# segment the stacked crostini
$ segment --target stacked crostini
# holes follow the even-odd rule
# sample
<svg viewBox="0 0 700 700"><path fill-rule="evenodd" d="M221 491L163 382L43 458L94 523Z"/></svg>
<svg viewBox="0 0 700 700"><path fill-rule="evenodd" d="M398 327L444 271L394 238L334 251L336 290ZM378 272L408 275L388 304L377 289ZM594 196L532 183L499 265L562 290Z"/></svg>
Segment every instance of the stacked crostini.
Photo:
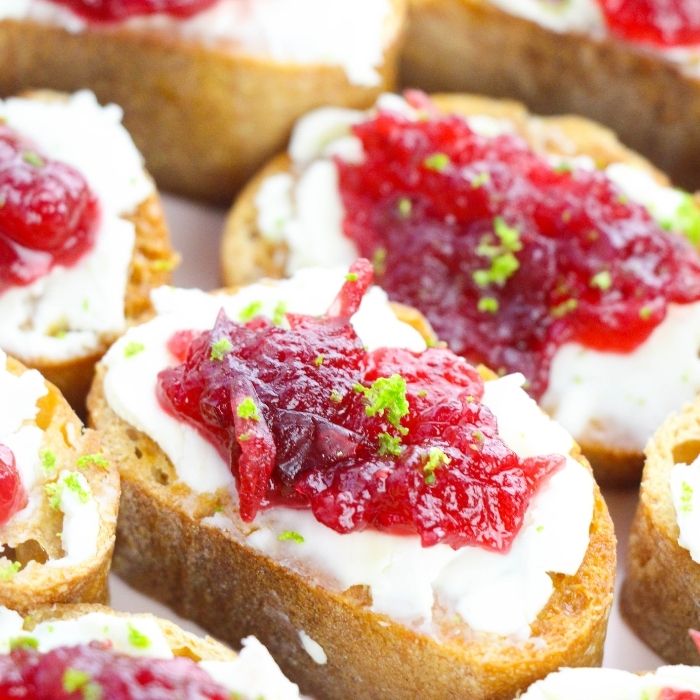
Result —
<svg viewBox="0 0 700 700"><path fill-rule="evenodd" d="M426 348L425 325L415 313L391 306L382 290L371 286L371 266L365 259L344 270L307 269L287 281L263 282L220 294L166 288L155 291L156 318L129 330L101 361L89 399L90 423L102 432L110 453L120 464L123 491L114 568L121 577L231 643L250 633L259 638L303 691L321 698L439 697L506 698L562 665L600 664L614 577L615 541L608 513L587 465L569 434L542 413L521 388L523 376L481 373L445 348Z"/></svg>
<svg viewBox="0 0 700 700"><path fill-rule="evenodd" d="M564 2L548 0L410 0L409 30L402 59L404 84L432 91L466 91L524 100L533 110L543 113L577 113L600 121L614 129L626 143L644 153L686 188L700 189L700 125L700 17L696 0L571 0Z"/></svg>
<svg viewBox="0 0 700 700"><path fill-rule="evenodd" d="M47 92L37 92L0 101L0 318L0 348L38 369L60 389L76 410L82 411L94 364L115 338L122 334L128 324L144 317L150 310L149 289L168 281L175 261L156 190L129 135L121 125L121 110L115 106L100 107L91 93L81 92L71 96Z"/></svg>
<svg viewBox="0 0 700 700"><path fill-rule="evenodd" d="M700 387L700 305L700 258L693 247L700 237L700 210L694 196L670 186L667 179L597 124L575 117L534 117L517 104L467 96L438 96L431 100L421 93L384 95L369 113L328 108L310 113L296 125L288 151L265 167L238 198L228 220L221 251L225 283L238 284L265 274L279 277L307 265L345 264L359 253L372 258L380 281L392 300L413 305L425 314L442 340L472 362L483 362L498 371L522 371L543 408L572 432L603 483L632 483L640 477L643 445L667 414L694 396Z"/></svg>
<svg viewBox="0 0 700 700"><path fill-rule="evenodd" d="M405 0L187 0L142 0L125 3L108 0L13 0L0 6L0 56L7 56L0 77L0 95L39 85L69 91L89 86L101 100L119 103L125 109L125 120L159 185L184 195L225 203L263 161L282 147L294 120L310 109L329 103L362 108L371 104L382 90L393 89L405 12Z"/></svg>
<svg viewBox="0 0 700 700"><path fill-rule="evenodd" d="M296 700L300 697L297 687L285 678L267 650L253 636L244 640L239 655L212 639L196 637L168 621L149 614L129 614L116 612L100 605L62 605L37 609L24 618L14 610L0 606L0 695L10 698L74 698L114 700L118 698L200 698L210 700L256 700L263 697L272 700Z"/></svg>
<svg viewBox="0 0 700 700"><path fill-rule="evenodd" d="M107 581L114 545L120 489L117 467L105 454L100 436L85 428L56 388L45 381L38 371L27 369L0 351L0 604L25 612L42 605L57 603L101 603L107 600ZM0 637L5 628L0 620Z"/></svg>

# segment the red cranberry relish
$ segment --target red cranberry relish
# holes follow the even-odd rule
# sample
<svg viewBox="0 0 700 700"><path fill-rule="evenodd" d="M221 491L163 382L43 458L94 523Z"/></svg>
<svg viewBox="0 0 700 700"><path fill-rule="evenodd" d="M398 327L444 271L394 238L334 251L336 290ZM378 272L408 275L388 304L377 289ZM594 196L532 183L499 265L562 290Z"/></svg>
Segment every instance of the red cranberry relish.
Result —
<svg viewBox="0 0 700 700"><path fill-rule="evenodd" d="M72 265L93 246L99 221L99 208L97 200L82 175L69 165L49 159L39 152L24 138L0 122L0 293L11 286L26 285L49 272L56 265Z"/></svg>
<svg viewBox="0 0 700 700"><path fill-rule="evenodd" d="M118 22L134 17L163 13L179 18L186 18L194 15L214 5L218 0L51 0L55 3L69 7L72 11L90 21L97 22Z"/></svg>
<svg viewBox="0 0 700 700"><path fill-rule="evenodd" d="M0 444L0 526L4 525L14 514L23 508L27 503L27 496L21 482L20 476L16 466L14 454L7 446Z"/></svg>
<svg viewBox="0 0 700 700"><path fill-rule="evenodd" d="M692 691L677 690L670 688L662 688L656 700L700 700L700 694Z"/></svg>
<svg viewBox="0 0 700 700"><path fill-rule="evenodd" d="M649 43L668 48L676 46L700 44L700 3L696 0L599 0L602 9L609 27L616 34L629 41Z"/></svg>
<svg viewBox="0 0 700 700"><path fill-rule="evenodd" d="M559 345L572 340L603 351L628 352L641 343L664 317L669 302L686 303L700 299L700 260L686 239L664 232L644 207L626 199L603 172L553 167L516 135L484 137L472 130L464 118L434 114L417 122L397 114L384 112L353 128L366 153L362 164L337 161L341 197L345 208L344 233L357 244L360 254L374 259L379 281L393 299L419 308L455 352L495 368L524 372L536 397L546 390L551 359ZM413 94L408 98L432 110L424 96Z"/></svg>
<svg viewBox="0 0 700 700"><path fill-rule="evenodd" d="M245 324L234 322L221 313L213 330L196 335L186 332L175 336L170 348L181 351L190 344L182 364L159 373L159 395L164 408L200 429L229 461L238 485L241 518L250 522L261 509L276 505L310 509L321 523L341 533L372 528L397 534L419 534L424 547L444 542L454 548L473 545L506 552L520 528L529 500L545 478L564 463L562 455L521 459L500 439L495 417L481 402L485 384L472 366L446 349L431 348L422 353L383 348L367 352L349 321L372 280L371 265L365 260L357 261L328 315L318 318L288 313L289 330L259 317Z"/></svg>
<svg viewBox="0 0 700 700"><path fill-rule="evenodd" d="M164 700L168 698L186 698L190 700L230 700L232 694L217 683L193 661L187 658L161 659L132 657L111 651L108 644L94 642L88 645L58 648L43 654L29 647L19 647L8 655L0 656L0 699L23 698L30 700Z"/></svg>

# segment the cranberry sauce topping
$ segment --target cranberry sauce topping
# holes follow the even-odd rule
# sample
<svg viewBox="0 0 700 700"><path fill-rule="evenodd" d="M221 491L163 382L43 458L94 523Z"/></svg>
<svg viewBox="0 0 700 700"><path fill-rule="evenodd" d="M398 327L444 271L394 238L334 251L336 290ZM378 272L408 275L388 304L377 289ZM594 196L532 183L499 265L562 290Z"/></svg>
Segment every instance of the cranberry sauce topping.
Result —
<svg viewBox="0 0 700 700"><path fill-rule="evenodd" d="M0 444L0 526L6 523L15 513L24 508L27 503L27 496L21 482L20 476L16 466L14 454L7 446Z"/></svg>
<svg viewBox="0 0 700 700"><path fill-rule="evenodd" d="M700 693L684 690L677 690L670 688L662 688L659 694L657 700L700 700Z"/></svg>
<svg viewBox="0 0 700 700"><path fill-rule="evenodd" d="M371 528L398 534L419 534L425 547L442 542L455 548L472 544L505 552L520 528L531 497L545 477L564 463L561 455L521 459L501 441L494 415L480 402L485 386L474 368L446 349L433 348L419 354L401 349L365 350L349 321L373 278L368 260L355 262L346 282L327 315L319 318L287 313L288 328L276 326L259 316L242 325L220 314L213 331L197 334L186 331L174 337L170 347L184 362L159 374L159 397L165 409L194 426L220 449L238 482L241 518L250 522L260 510L277 504L310 509L321 523L341 533Z"/></svg>
<svg viewBox="0 0 700 700"><path fill-rule="evenodd" d="M48 159L18 134L0 122L0 292L12 286L26 285L49 272L54 265L72 265L93 246L99 221L99 209L97 200L82 175L69 165Z"/></svg>
<svg viewBox="0 0 700 700"><path fill-rule="evenodd" d="M599 0L608 25L612 32L626 40L653 44L663 47L669 47L700 44L700 3L696 0Z"/></svg>
<svg viewBox="0 0 700 700"><path fill-rule="evenodd" d="M110 649L108 644L94 642L88 645L58 648L43 654L31 648L32 637L28 636L28 645L17 648L8 655L0 656L0 698L26 698L30 700L164 700L168 698L186 698L190 700L230 700L232 694L216 683L193 661L187 658L161 659L133 657L116 653Z"/></svg>
<svg viewBox="0 0 700 700"><path fill-rule="evenodd" d="M164 13L177 18L186 18L194 15L214 5L218 0L51 0L55 3L69 7L72 11L93 22L116 22L126 20L133 17L144 16L160 13Z"/></svg>
<svg viewBox="0 0 700 700"><path fill-rule="evenodd" d="M554 167L513 134L489 138L476 134L463 118L437 115L418 121L384 111L353 129L367 154L362 164L338 162L341 198L345 208L344 233L357 244L360 254L374 259L379 282L393 299L416 307L427 316L441 339L446 340L455 352L499 370L520 371L529 379L534 396L541 395L547 386L550 360L560 344L572 340L603 351L628 352L641 343L664 317L669 302L684 303L700 299L700 259L685 238L664 232L644 207L628 200L602 172Z"/></svg>

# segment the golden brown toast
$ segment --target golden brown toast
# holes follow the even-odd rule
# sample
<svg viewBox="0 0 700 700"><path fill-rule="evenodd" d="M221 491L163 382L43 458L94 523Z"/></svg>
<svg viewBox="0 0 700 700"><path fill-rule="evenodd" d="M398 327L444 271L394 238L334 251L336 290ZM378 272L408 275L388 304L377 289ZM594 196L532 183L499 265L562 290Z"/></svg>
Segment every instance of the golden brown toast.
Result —
<svg viewBox="0 0 700 700"><path fill-rule="evenodd" d="M544 114L577 113L599 121L614 129L625 143L643 153L671 175L673 180L687 189L700 190L700 77L684 73L680 66L630 44L607 37L597 38L584 34L556 32L500 9L487 0L410 0L408 35L402 58L402 82L406 86L432 91L463 91L520 99L535 111Z"/></svg>
<svg viewBox="0 0 700 700"><path fill-rule="evenodd" d="M47 382L48 393L40 399L36 423L44 432L42 450L51 452L55 457L55 467L45 471L39 487L40 505L27 521L17 524L11 522L0 528L0 565L5 575L0 576L0 604L22 612L53 603L105 603L108 597L107 580L113 552L120 491L119 478L116 465L105 457L103 441L95 431L86 429L56 387ZM86 478L98 506L100 518L96 555L80 563L54 568L44 563L61 558L63 552L60 537L62 529L62 515L51 507L43 491L45 485L54 481L61 469L76 470ZM13 374L20 375L28 370L16 360L8 357L8 368ZM97 462L89 460L81 468L78 461L83 455L100 455ZM19 562L23 567L13 575L8 575L10 562Z"/></svg>
<svg viewBox="0 0 700 700"><path fill-rule="evenodd" d="M670 489L670 473L676 463L691 463L700 453L700 407L696 401L666 420L648 444L638 507L632 524L628 553L627 574L622 591L621 604L623 615L641 638L668 662L694 665L698 665L698 651L688 635L689 628L700 629L700 565L693 560L689 552L678 544L679 529Z"/></svg>
<svg viewBox="0 0 700 700"><path fill-rule="evenodd" d="M136 323L145 319L151 310L150 289L169 283L178 258L171 247L169 233L158 194L154 193L125 218L133 222L136 235L124 305L127 323ZM21 358L26 364L39 370L51 382L56 385L63 395L79 414L84 414L85 399L91 383L95 364L115 338L105 338L100 351L67 360L55 360L25 356ZM46 101L62 100L67 97L62 94L44 90L25 93L23 97Z"/></svg>
<svg viewBox="0 0 700 700"><path fill-rule="evenodd" d="M173 465L153 440L118 417L106 402L102 387L104 368L100 365L88 401L91 424L103 431L110 455L120 463L123 493L114 568L127 582L204 626L210 633L234 645L244 635L255 634L270 650L287 676L297 682L305 693L325 698L471 698L475 700L511 699L515 693L559 666L600 665L611 602L615 567L615 539L609 514L597 487L588 551L576 576L554 575L555 592L532 626L532 637L525 641L472 631L453 619L443 625L440 639L421 634L371 610L367 591L361 586L340 592L320 576L303 576L246 545L242 520L225 494L196 494L177 478ZM328 663L319 666L300 645L300 629L319 643L327 655ZM222 511L234 523L231 532L202 521ZM399 317L415 325L416 315L409 319L399 310Z"/></svg>
<svg viewBox="0 0 700 700"><path fill-rule="evenodd" d="M146 159L147 167L161 187L182 195L227 204L234 193L267 158L283 147L294 120L311 109L329 104L353 107L369 107L381 92L394 88L406 10L404 0L392 0L395 30L385 49L380 85L367 87L352 84L341 67L319 64L292 64L165 36L120 28L71 33L60 28L28 22L0 21L0 58L6 57L0 77L0 95L8 95L33 86L68 91L89 87L102 102L116 102L125 109L125 124Z"/></svg>

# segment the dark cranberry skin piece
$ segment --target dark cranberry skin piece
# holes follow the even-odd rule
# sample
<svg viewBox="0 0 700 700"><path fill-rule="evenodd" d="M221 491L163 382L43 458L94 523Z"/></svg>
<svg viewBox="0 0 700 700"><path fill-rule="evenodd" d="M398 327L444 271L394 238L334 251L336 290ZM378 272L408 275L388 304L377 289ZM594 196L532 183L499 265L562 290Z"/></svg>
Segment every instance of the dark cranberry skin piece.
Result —
<svg viewBox="0 0 700 700"><path fill-rule="evenodd" d="M260 510L276 505L311 509L318 521L341 534L371 528L399 535L419 535L423 545L477 546L507 552L522 524L529 502L544 480L565 461L560 455L521 459L500 440L495 418L481 402L484 381L468 362L444 348L433 348L418 354L396 348L365 351L350 322L372 280L371 268L367 260L356 262L344 287L326 316L318 318L288 314L289 329L277 327L258 317L243 326L220 314L213 331L197 334L183 330L168 345L178 365L160 372L158 383L159 398L164 409L195 427L221 451L237 481L241 518L251 522ZM382 413L369 412L363 389L391 378L404 384L398 391L405 401L399 426ZM212 358L212 347L223 342L227 352ZM386 450L386 436L399 440L392 450ZM426 471L431 454L438 460Z"/></svg>
<svg viewBox="0 0 700 700"><path fill-rule="evenodd" d="M427 316L440 338L467 360L527 376L533 396L542 396L547 386L551 359L559 346L571 340L598 350L626 353L640 345L663 319L669 303L687 303L700 300L700 257L685 237L664 231L644 207L628 199L602 171L558 168L532 150L520 137L508 134L490 138L475 133L464 118L437 114L424 97L413 93L408 97L430 116L417 122L387 111L353 128L366 153L362 164L337 161L341 197L345 208L344 233L356 244L361 255L377 260L377 280L393 300L418 308ZM504 252L518 260L505 278L484 282L477 276L485 274ZM515 251L505 251L497 234L498 224L516 232Z"/></svg>
<svg viewBox="0 0 700 700"><path fill-rule="evenodd" d="M51 0L57 4L64 5L89 21L106 23L123 21L130 18L162 13L170 15L176 18L184 19L197 14L216 4L220 0Z"/></svg>
<svg viewBox="0 0 700 700"><path fill-rule="evenodd" d="M112 651L107 644L95 642L88 645L61 647L43 654L31 649L19 649L0 657L0 700L14 700L22 697L28 700L81 700L92 692L105 700L165 700L176 698L187 700L230 700L231 694L215 682L190 658L159 659L132 657ZM70 670L85 673L85 684L70 692L66 690L64 683L65 673ZM93 685L86 693L85 688L88 683Z"/></svg>
<svg viewBox="0 0 700 700"><path fill-rule="evenodd" d="M621 38L629 41L653 44L663 48L696 45L700 44L700 4L695 0L599 0L608 25L612 32Z"/></svg>
<svg viewBox="0 0 700 700"><path fill-rule="evenodd" d="M27 495L22 485L19 473L16 464L14 454L7 446L0 444L0 526L4 524L17 512L26 506L27 502Z"/></svg>
<svg viewBox="0 0 700 700"><path fill-rule="evenodd" d="M99 205L83 176L71 166L45 157L25 139L5 125L0 124L0 292L9 287L28 284L49 272L56 265L70 266L76 262L93 246L99 223Z"/></svg>

